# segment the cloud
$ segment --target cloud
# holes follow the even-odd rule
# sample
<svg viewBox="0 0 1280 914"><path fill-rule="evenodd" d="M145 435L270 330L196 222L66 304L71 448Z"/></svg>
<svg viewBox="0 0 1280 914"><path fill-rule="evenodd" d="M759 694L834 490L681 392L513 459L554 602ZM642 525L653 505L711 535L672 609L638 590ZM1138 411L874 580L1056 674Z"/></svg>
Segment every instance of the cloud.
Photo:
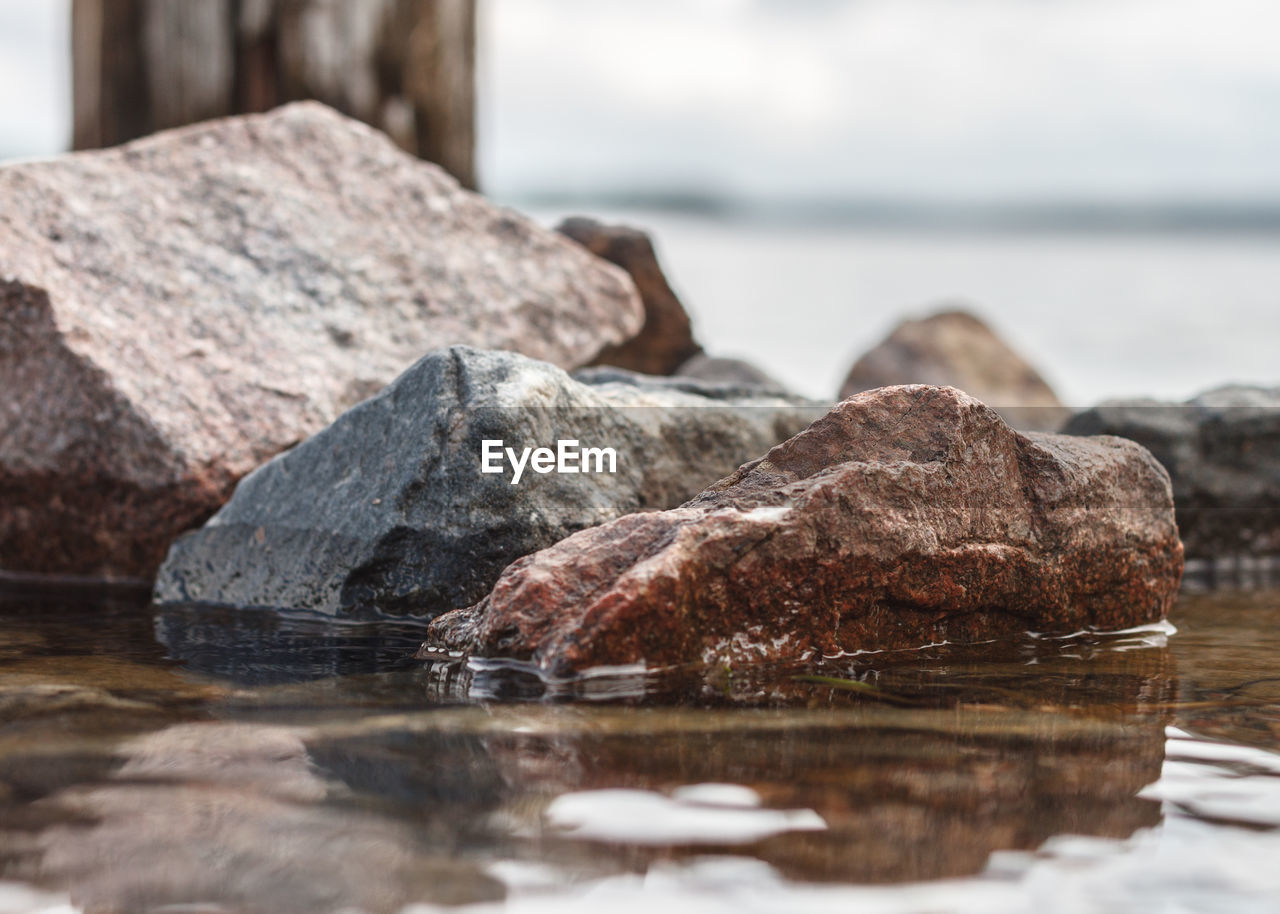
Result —
<svg viewBox="0 0 1280 914"><path fill-rule="evenodd" d="M775 0L479 0L482 24L480 129L482 178L494 192L671 187L754 194L999 197L1025 195L1280 197L1280 56L1269 46L1280 31L1280 4L1268 0ZM70 132L69 0L0 0L0 155L45 155L66 147Z"/></svg>
<svg viewBox="0 0 1280 914"><path fill-rule="evenodd" d="M780 1L776 0L649 0L488 0L484 8L482 164L493 188L673 181L761 192L911 193L992 196L1040 193L1119 195L1280 195L1280 118L1280 59L1267 44L1280 30L1280 7L1269 0L933 0Z"/></svg>

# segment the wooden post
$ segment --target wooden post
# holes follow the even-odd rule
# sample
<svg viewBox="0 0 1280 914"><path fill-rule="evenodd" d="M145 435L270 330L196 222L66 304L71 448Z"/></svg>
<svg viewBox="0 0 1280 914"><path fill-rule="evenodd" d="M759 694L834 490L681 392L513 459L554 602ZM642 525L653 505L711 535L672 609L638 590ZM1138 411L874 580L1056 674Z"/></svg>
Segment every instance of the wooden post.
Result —
<svg viewBox="0 0 1280 914"><path fill-rule="evenodd" d="M115 145L152 132L218 116L266 110L289 101L315 98L387 132L401 147L445 167L466 186L475 187L474 142L476 0L73 0L73 40L74 147L78 149Z"/></svg>

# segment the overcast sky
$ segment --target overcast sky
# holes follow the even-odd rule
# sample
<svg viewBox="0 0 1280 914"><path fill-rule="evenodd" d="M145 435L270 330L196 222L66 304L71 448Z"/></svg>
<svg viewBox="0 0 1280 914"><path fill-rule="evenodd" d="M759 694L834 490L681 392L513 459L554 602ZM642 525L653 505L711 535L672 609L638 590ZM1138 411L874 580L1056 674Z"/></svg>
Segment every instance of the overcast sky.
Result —
<svg viewBox="0 0 1280 914"><path fill-rule="evenodd" d="M495 193L669 187L737 193L990 197L1280 197L1280 3L1270 0L613 0L482 0L481 159L484 184ZM65 0L0 0L0 154L45 154L61 148L69 132Z"/></svg>
<svg viewBox="0 0 1280 914"><path fill-rule="evenodd" d="M59 150L70 142L70 79L68 55L69 3L64 0L0 0L0 157L23 155L46 155Z"/></svg>

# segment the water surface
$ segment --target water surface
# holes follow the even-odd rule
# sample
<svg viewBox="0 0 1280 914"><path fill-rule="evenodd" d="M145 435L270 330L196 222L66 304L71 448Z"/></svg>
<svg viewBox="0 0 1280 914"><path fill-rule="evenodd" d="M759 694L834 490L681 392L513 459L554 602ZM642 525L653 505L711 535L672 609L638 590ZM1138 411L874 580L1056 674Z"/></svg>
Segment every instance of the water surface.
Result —
<svg viewBox="0 0 1280 914"><path fill-rule="evenodd" d="M945 303L966 302L1045 376L1065 404L1080 409L1111 397L1148 396L1179 400L1229 381L1275 385L1275 341L1280 338L1280 268L1275 235L1203 232L907 230L859 225L760 223L674 212L618 210L600 216L651 230L668 278L693 316L695 335L717 354L748 358L802 394L827 399L834 397L853 362L906 317L923 317ZM551 225L566 213L544 208L534 214Z"/></svg>
<svg viewBox="0 0 1280 914"><path fill-rule="evenodd" d="M423 911L458 905L531 911L950 911L1271 911L1280 895L1280 595L1274 592L1185 594L1171 617L1176 634L1153 630L862 655L816 665L607 676L560 684L484 664L431 666L408 659L422 632L412 622L340 624L302 616L153 608L124 599L10 597L0 600L0 911Z"/></svg>

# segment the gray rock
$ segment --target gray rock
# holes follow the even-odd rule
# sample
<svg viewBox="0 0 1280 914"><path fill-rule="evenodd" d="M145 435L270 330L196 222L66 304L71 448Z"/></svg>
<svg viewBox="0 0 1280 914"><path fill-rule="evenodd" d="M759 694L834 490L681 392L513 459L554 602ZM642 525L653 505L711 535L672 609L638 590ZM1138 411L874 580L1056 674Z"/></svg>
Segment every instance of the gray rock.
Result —
<svg viewBox="0 0 1280 914"><path fill-rule="evenodd" d="M622 384L652 390L667 390L680 391L719 400L765 397L777 398L798 404L808 404L816 407L825 405L819 401L806 399L787 390L780 383L770 380L766 383L757 380L756 375L725 373L719 376L677 373L673 375L655 376L609 366L592 366L572 372L573 378L587 384L598 385L607 383ZM768 378L760 372L759 378ZM716 359L711 361L737 361Z"/></svg>
<svg viewBox="0 0 1280 914"><path fill-rule="evenodd" d="M762 391L766 391L779 395L788 395L785 385L751 363L737 358L718 357L700 353L681 364L674 374L679 377L699 379L715 383L730 384Z"/></svg>
<svg viewBox="0 0 1280 914"><path fill-rule="evenodd" d="M1205 560L1239 556L1280 556L1280 388L1230 385L1205 392L1182 404L1146 399L1111 400L1073 416L1062 429L1065 433L1081 435L1108 434L1129 438L1143 444L1168 469L1172 482L1179 530L1189 559ZM1191 572L1199 571L1198 565L1188 564Z"/></svg>
<svg viewBox="0 0 1280 914"><path fill-rule="evenodd" d="M228 497L237 479L273 455L328 425L346 408L376 392L430 349L455 343L514 350L569 368L587 364L604 346L626 341L642 326L643 310L633 284L622 271L534 222L462 190L442 170L399 151L387 138L316 103L302 103L265 115L228 119L166 133L119 148L0 168L0 565L22 571L149 578L175 535L203 520Z"/></svg>
<svg viewBox="0 0 1280 914"><path fill-rule="evenodd" d="M480 599L509 562L580 530L634 511L674 507L807 425L824 410L773 397L692 391L626 372L603 374L592 385L575 381L558 368L513 354L454 347L427 355L379 395L350 410L328 428L244 478L229 503L202 528L179 539L160 571L154 595L158 602L191 601L237 606L295 607L335 614L433 615ZM517 484L515 472L481 473L482 441L502 440L506 448L553 447L562 439L616 451L616 473L539 473L526 466Z"/></svg>

